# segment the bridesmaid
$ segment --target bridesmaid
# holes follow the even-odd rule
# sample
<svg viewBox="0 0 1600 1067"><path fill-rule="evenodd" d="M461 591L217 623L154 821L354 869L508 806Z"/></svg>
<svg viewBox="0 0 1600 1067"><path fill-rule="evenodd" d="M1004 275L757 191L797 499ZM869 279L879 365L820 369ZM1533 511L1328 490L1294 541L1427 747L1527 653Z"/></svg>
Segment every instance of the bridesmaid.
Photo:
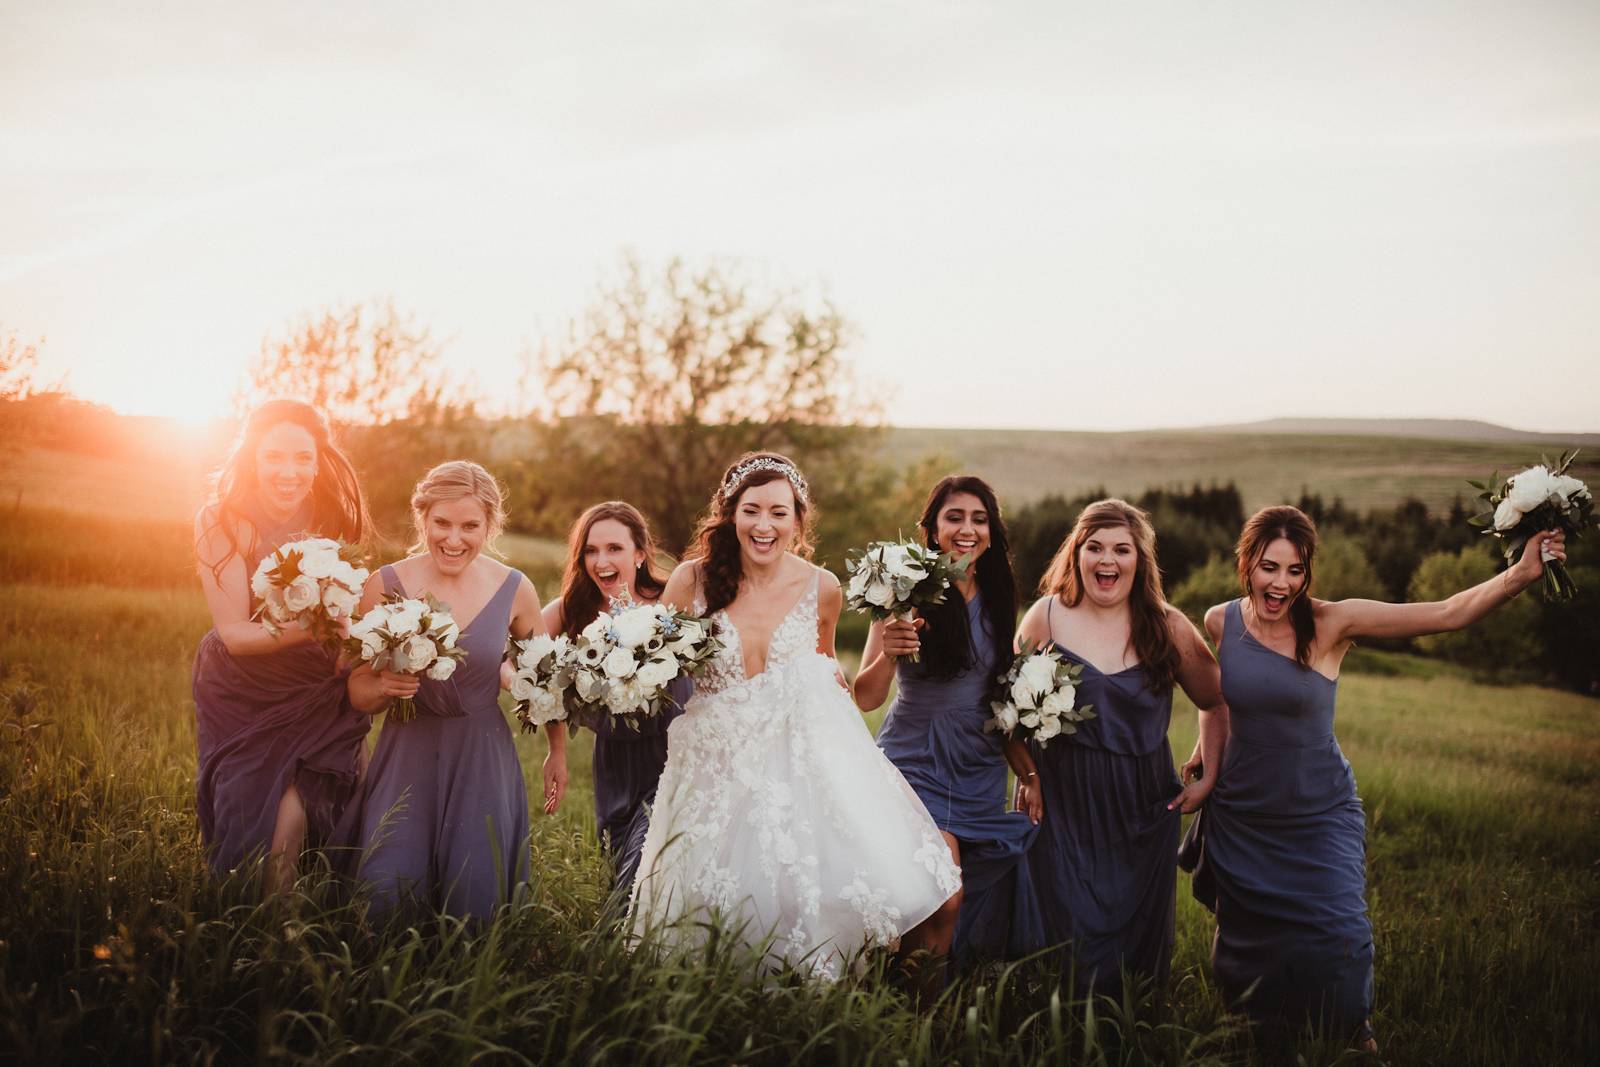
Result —
<svg viewBox="0 0 1600 1067"><path fill-rule="evenodd" d="M417 537L410 558L382 567L368 582L362 606L365 611L387 594L431 595L451 608L466 658L445 682L359 666L349 677L350 700L357 709L374 714L386 709L395 697L416 696L417 716L408 723L385 722L361 796L343 837L359 848L358 878L372 887L375 910L386 911L403 902L484 921L527 880L529 815L522 770L508 722L499 705L500 667L509 634L522 638L544 630L537 593L527 576L486 556L505 523L502 496L496 481L477 463L453 460L435 467L417 484L411 502ZM551 746L564 752L565 734L558 727L549 731Z"/></svg>
<svg viewBox="0 0 1600 1067"><path fill-rule="evenodd" d="M1027 852L1035 836L1041 811L1035 768L1025 747L984 729L991 716L989 697L997 676L1009 668L1018 599L1003 520L993 489L979 477L950 475L934 485L920 520L927 546L970 559L969 577L915 622L876 622L870 629L853 691L858 708L870 712L886 700L891 678L898 681L898 695L879 729L877 744L913 788L939 828L961 872L963 888L902 940L905 951L926 950L964 966L977 957L1014 958L1042 948L1044 933L1028 874ZM1008 763L1020 781L1018 812L1006 812ZM920 664L903 658L920 650Z"/></svg>
<svg viewBox="0 0 1600 1067"><path fill-rule="evenodd" d="M544 608L544 622L550 634L565 634L574 639L613 601L652 604L659 600L667 579L656 567L657 548L641 513L629 503L613 501L589 507L574 524L569 535L569 552L560 596ZM586 723L597 734L593 754L594 803L598 837L613 866L613 891L625 902L634 880L658 783L667 758L667 727L680 712L690 686L673 682L674 705L640 722L638 729L615 725L607 715ZM547 802L547 813L555 808Z"/></svg>
<svg viewBox="0 0 1600 1067"><path fill-rule="evenodd" d="M275 636L253 620L250 579L261 560L282 543L308 533L359 543L372 529L353 468L332 441L325 419L311 406L295 400L273 400L253 410L215 479L214 488L194 524L197 569L214 625L200 642L192 673L198 741L197 812L208 863L216 874L232 871L253 858L268 857L263 884L268 892L286 887L295 876L303 846L322 842L356 785L368 722L346 703L344 673L308 632L295 626Z"/></svg>
<svg viewBox="0 0 1600 1067"><path fill-rule="evenodd" d="M1212 965L1225 996L1252 1016L1296 1029L1308 1023L1336 1037L1350 1036L1358 1049L1377 1051L1371 1024L1373 943L1365 901L1365 818L1352 773L1332 731L1341 660L1358 638L1406 638L1465 628L1542 578L1541 547L1565 560L1564 534L1548 531L1531 539L1521 560L1506 571L1445 601L1396 605L1370 600L1323 601L1310 596L1317 536L1313 522L1295 507L1264 508L1246 522L1236 549L1243 598L1209 609L1205 626L1220 652L1223 688L1231 713L1231 732L1215 790L1184 845L1185 864L1194 866L1193 892L1218 918ZM1188 765L1211 766L1211 754L1197 752Z"/></svg>
<svg viewBox="0 0 1600 1067"><path fill-rule="evenodd" d="M1095 716L1043 747L1029 744L1040 769L1046 814L1030 863L1050 941L1067 947L1076 993L1122 997L1124 974L1165 987L1175 938L1176 857L1182 812L1194 811L1214 786L1214 772L1185 788L1179 783L1167 738L1174 685L1181 686L1199 710L1200 746L1214 765L1226 737L1227 709L1222 701L1217 664L1193 623L1165 600L1156 553L1156 536L1145 512L1121 500L1107 498L1084 507L1041 581L1043 596L1030 607L1019 628L1018 640L1056 648L1066 660L1083 665L1076 703L1093 705Z"/></svg>

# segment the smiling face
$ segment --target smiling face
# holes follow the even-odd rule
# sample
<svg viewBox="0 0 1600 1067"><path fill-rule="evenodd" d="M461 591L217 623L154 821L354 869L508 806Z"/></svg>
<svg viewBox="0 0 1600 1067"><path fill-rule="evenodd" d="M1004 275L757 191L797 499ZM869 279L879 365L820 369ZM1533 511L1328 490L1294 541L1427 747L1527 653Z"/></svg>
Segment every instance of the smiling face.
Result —
<svg viewBox="0 0 1600 1067"><path fill-rule="evenodd" d="M292 422L281 422L267 430L261 437L255 451L256 491L269 514L286 517L298 510L312 491L318 467L318 457L314 438L304 427Z"/></svg>
<svg viewBox="0 0 1600 1067"><path fill-rule="evenodd" d="M793 542L798 527L793 489L787 478L780 478L746 489L741 493L734 510L734 527L745 566L768 566L779 560Z"/></svg>
<svg viewBox="0 0 1600 1067"><path fill-rule="evenodd" d="M632 533L626 525L615 519L599 519L592 524L588 532L583 552L584 566L586 572L607 602L618 597L631 598L636 575L645 558L644 550L635 544Z"/></svg>
<svg viewBox="0 0 1600 1067"><path fill-rule="evenodd" d="M958 557L967 557L974 565L991 544L990 519L988 509L981 499L972 493L951 492L943 502L936 517L936 543L940 551L952 553Z"/></svg>
<svg viewBox="0 0 1600 1067"><path fill-rule="evenodd" d="M1307 582L1305 565L1298 550L1288 538L1277 538L1269 543L1250 572L1249 591L1253 609L1259 619L1270 622L1285 618L1291 604L1304 590Z"/></svg>
<svg viewBox="0 0 1600 1067"><path fill-rule="evenodd" d="M467 496L432 504L423 520L426 547L435 566L442 574L449 576L459 575L476 559L488 536L488 519L482 504L475 497Z"/></svg>
<svg viewBox="0 0 1600 1067"><path fill-rule="evenodd" d="M1103 527L1089 531L1079 547L1076 560L1082 587L1087 597L1096 605L1107 607L1126 602L1132 592L1138 571L1138 550L1132 530L1125 525Z"/></svg>

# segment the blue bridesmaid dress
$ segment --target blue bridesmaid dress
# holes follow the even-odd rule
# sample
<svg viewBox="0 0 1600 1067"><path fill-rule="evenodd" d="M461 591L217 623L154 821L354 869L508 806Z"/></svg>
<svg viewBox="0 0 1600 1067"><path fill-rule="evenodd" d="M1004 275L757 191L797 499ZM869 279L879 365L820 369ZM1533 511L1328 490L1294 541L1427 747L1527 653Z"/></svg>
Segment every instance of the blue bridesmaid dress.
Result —
<svg viewBox="0 0 1600 1067"><path fill-rule="evenodd" d="M958 970L979 958L1000 959L1022 957L1044 946L1044 933L1028 872L1028 850L1038 830L1022 812L1007 812L1007 768L1001 735L983 729L992 716L989 704L995 646L980 595L966 603L973 666L952 678L931 678L925 664L897 663L898 693L878 732L877 743L919 797L939 829L955 837L959 845L963 894L950 955Z"/></svg>
<svg viewBox="0 0 1600 1067"><path fill-rule="evenodd" d="M609 715L596 715L582 722L596 733L592 764L597 835L613 866L612 891L625 903L635 878L660 777L667 761L667 728L680 713L692 689L692 680L681 676L668 684L672 703L653 716L642 717L636 730L617 722Z"/></svg>
<svg viewBox="0 0 1600 1067"><path fill-rule="evenodd" d="M375 910L382 912L407 902L459 916L488 920L500 903L511 901L528 876L530 819L523 774L507 719L499 705L499 669L507 642L512 605L522 574L512 569L483 609L462 629L458 644L468 654L447 681L423 678L416 698L417 714L410 722L384 724L364 784L359 808L353 806L349 839L359 853L346 858L370 889ZM380 568L385 591L406 594L392 566Z"/></svg>
<svg viewBox="0 0 1600 1067"><path fill-rule="evenodd" d="M1143 664L1106 675L1064 646L1055 646L1066 660L1084 665L1075 703L1093 705L1095 717L1079 724L1075 734L1058 736L1044 746L1029 742L1039 772L1044 803L1041 833L1029 860L1050 943L1064 947L1063 974L1073 975L1075 993L1121 996L1123 971L1166 985L1175 938L1176 856L1181 830L1181 814L1166 807L1182 791L1166 737L1171 715L1172 690L1151 691Z"/></svg>
<svg viewBox="0 0 1600 1067"><path fill-rule="evenodd" d="M1215 789L1185 843L1185 866L1194 866L1193 895L1215 914L1218 926L1212 959L1217 980L1229 1002L1256 1018L1301 1026L1308 1022L1332 1036L1365 1035L1372 1002L1373 943L1365 901L1365 820L1352 771L1333 734L1337 682L1259 643L1246 629L1237 600L1227 605L1220 654L1223 691L1231 712L1231 735Z"/></svg>

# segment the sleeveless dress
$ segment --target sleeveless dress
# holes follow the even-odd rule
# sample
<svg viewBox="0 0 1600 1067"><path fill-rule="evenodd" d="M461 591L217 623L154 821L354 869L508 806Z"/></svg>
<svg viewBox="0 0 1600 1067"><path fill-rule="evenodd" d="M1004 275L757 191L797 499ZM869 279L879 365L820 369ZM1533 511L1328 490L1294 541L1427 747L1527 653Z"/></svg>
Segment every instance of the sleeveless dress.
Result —
<svg viewBox="0 0 1600 1067"><path fill-rule="evenodd" d="M666 764L668 729L692 691L692 680L680 677L668 684L673 703L656 715L642 718L637 730L616 723L609 715L597 716L580 724L590 727L596 735L592 759L592 768L597 835L613 866L613 892L626 899L636 874L661 774Z"/></svg>
<svg viewBox="0 0 1600 1067"><path fill-rule="evenodd" d="M1166 737L1171 715L1172 689L1151 692L1143 664L1106 675L1066 647L1051 642L1065 659L1083 665L1076 703L1093 705L1095 717L1077 725L1077 733L1055 737L1047 747L1029 743L1040 777L1044 806L1041 832L1029 860L1050 943L1062 944L1079 994L1122 995L1122 971L1153 979L1160 989L1167 981L1175 938L1176 856L1181 830L1181 813L1166 806L1182 791Z"/></svg>
<svg viewBox="0 0 1600 1067"><path fill-rule="evenodd" d="M983 729L989 719L990 673L996 650L980 595L967 602L972 667L948 679L931 678L926 665L900 660L895 667L899 691L878 732L877 745L904 776L939 828L958 839L963 893L951 953L959 968L978 958L1018 958L1047 944L1029 873L1027 854L1038 830L1023 812L1007 812L1007 768L1002 735Z"/></svg>
<svg viewBox="0 0 1600 1067"><path fill-rule="evenodd" d="M308 819L307 846L323 844L356 789L361 751L371 720L353 709L346 698L346 672L316 643L299 644L261 655L233 656L214 628L202 637L192 670L198 753L196 808L207 861L219 876L266 854L270 850L280 799L292 783L301 797ZM286 520L274 523L257 509L248 515L258 534L256 543L240 547L247 579L267 554L306 531L312 517L309 507Z"/></svg>
<svg viewBox="0 0 1600 1067"><path fill-rule="evenodd" d="M684 713L669 727L669 751L633 892L629 920L632 931L678 949L704 946L710 920L721 918L748 944L766 943L768 964L795 967L818 978L836 979L863 946L894 946L903 933L924 920L960 888L960 874L933 822L901 775L877 749L854 703L836 680L837 661L816 651L818 574L773 633L765 671L746 678L739 635L724 611L715 613L725 644L700 678Z"/></svg>
<svg viewBox="0 0 1600 1067"><path fill-rule="evenodd" d="M1193 893L1218 919L1212 962L1224 996L1254 1017L1301 1026L1308 1020L1333 1035L1363 1034L1371 1010L1373 947L1365 900L1365 821L1353 774L1332 733L1337 682L1261 644L1245 628L1238 600L1227 604L1220 653L1223 692L1230 710L1231 732L1215 789L1185 843L1186 866L1194 863Z"/></svg>
<svg viewBox="0 0 1600 1067"><path fill-rule="evenodd" d="M375 911L387 911L403 903L487 921L499 904L510 901L529 874L529 813L523 774L509 724L498 703L499 668L507 642L512 605L522 574L512 569L483 609L462 630L458 642L467 654L450 678L441 682L423 676L416 698L417 716L407 723L385 722L357 805L353 805L347 831L339 836L353 847L346 854L346 867L370 887ZM397 573L388 565L380 569L385 591L406 594Z"/></svg>

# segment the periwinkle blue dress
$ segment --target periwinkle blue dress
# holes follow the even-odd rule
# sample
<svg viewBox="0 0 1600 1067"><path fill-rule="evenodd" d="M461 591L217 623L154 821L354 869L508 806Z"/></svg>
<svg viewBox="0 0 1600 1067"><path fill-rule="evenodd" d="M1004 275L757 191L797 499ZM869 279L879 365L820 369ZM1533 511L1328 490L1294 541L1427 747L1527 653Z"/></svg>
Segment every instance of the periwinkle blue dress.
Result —
<svg viewBox="0 0 1600 1067"><path fill-rule="evenodd" d="M1166 984L1175 937L1176 856L1181 830L1181 813L1166 806L1182 791L1167 740L1173 691L1151 691L1143 664L1106 675L1068 648L1055 644L1064 659L1083 665L1075 703L1093 706L1095 716L1077 725L1077 733L1053 737L1045 747L1029 742L1040 777L1044 808L1041 832L1030 857L1034 883L1050 942L1069 952L1076 994L1121 995L1123 971L1153 979L1158 989Z"/></svg>
<svg viewBox="0 0 1600 1067"><path fill-rule="evenodd" d="M1193 882L1194 896L1215 913L1218 928L1213 952L1214 973L1226 997L1253 1017L1301 1026L1308 1020L1333 1036L1361 1034L1371 1011L1373 947L1365 900L1365 820L1352 771L1333 734L1337 682L1261 644L1246 630L1237 601L1227 604L1220 655L1223 694L1230 709L1231 733L1216 786L1185 844L1185 853L1198 859Z"/></svg>
<svg viewBox="0 0 1600 1067"><path fill-rule="evenodd" d="M667 731L673 719L680 715L692 689L691 680L681 677L668 684L673 703L655 715L641 718L637 731L605 714L584 721L596 734L592 763L597 834L613 865L613 891L625 901L635 878L659 781L667 759Z"/></svg>
<svg viewBox="0 0 1600 1067"><path fill-rule="evenodd" d="M962 895L951 955L958 968L979 958L1000 959L1025 956L1046 944L1028 870L1028 850L1038 830L1024 813L1007 811L1007 772L1002 735L983 729L992 716L989 704L995 646L980 594L966 603L973 666L951 678L930 678L927 663L913 664L902 658L897 665L898 693L877 734L877 744L918 796L939 829L955 837L959 843Z"/></svg>
<svg viewBox="0 0 1600 1067"><path fill-rule="evenodd" d="M355 847L345 861L370 888L375 911L388 911L403 902L486 921L501 902L510 902L528 875L529 810L523 775L509 724L498 703L499 669L507 642L512 606L522 575L513 568L483 609L463 627L458 643L467 655L449 679L441 682L423 676L416 698L417 716L408 722L385 722L364 782L358 809L353 806L345 841ZM406 593L392 566L380 568L385 591Z"/></svg>
<svg viewBox="0 0 1600 1067"><path fill-rule="evenodd" d="M307 812L307 846L322 844L356 789L360 754L371 720L351 707L346 696L346 674L320 645L307 642L260 655L233 656L213 628L201 640L193 667L192 688L196 711L198 762L196 785L197 814L208 863L219 876L269 852L282 795L293 784ZM254 544L239 546L247 577L276 547L305 533L312 517L309 507L281 522L271 521L256 507L246 512L259 537Z"/></svg>

